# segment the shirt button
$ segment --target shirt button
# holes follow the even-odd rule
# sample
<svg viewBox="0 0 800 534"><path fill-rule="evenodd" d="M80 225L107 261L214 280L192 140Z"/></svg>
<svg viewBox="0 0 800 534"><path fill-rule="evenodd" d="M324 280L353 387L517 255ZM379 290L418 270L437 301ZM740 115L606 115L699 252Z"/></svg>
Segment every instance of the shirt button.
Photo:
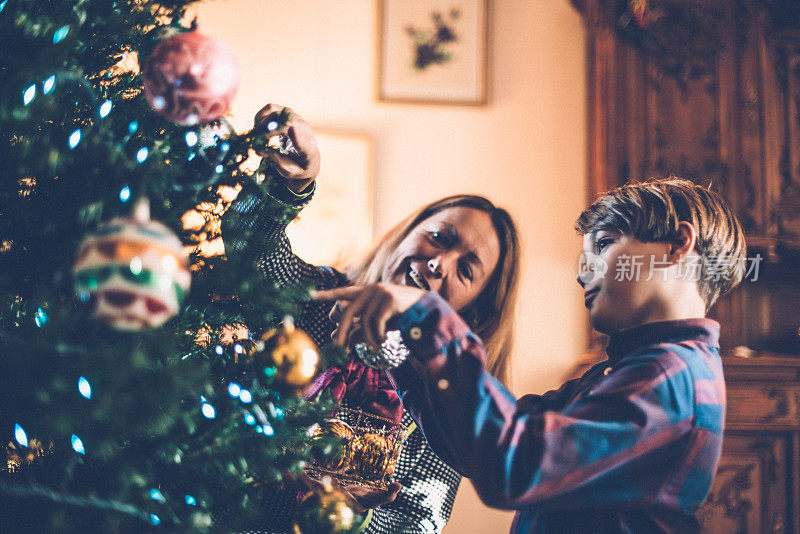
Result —
<svg viewBox="0 0 800 534"><path fill-rule="evenodd" d="M611 368L610 366L606 368L603 373L605 375L603 376L608 376L612 371L612 366Z"/></svg>
<svg viewBox="0 0 800 534"><path fill-rule="evenodd" d="M410 337L414 340L418 340L421 339L422 335L422 330L418 327L415 326L410 329L409 332Z"/></svg>

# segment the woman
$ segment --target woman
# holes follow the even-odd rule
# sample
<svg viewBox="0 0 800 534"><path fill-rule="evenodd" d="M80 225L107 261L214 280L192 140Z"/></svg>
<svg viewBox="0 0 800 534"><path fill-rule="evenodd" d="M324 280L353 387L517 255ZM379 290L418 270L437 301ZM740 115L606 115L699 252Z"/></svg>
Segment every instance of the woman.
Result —
<svg viewBox="0 0 800 534"><path fill-rule="evenodd" d="M310 127L292 111L285 127L275 131L289 139L287 154L268 150L263 154L281 176L267 183L268 195L286 208L286 217L275 217L274 211L254 192L244 191L230 209L227 222L267 237L270 246L259 263L267 279L281 285L312 284L318 290L383 281L436 291L461 313L473 329L487 341L489 356L488 368L499 381L506 382L517 285L518 243L515 227L508 213L481 197L466 195L451 196L423 207L390 230L365 259L343 273L332 268L309 265L293 254L284 227L310 201L319 167L319 153ZM419 430L410 434L398 460L394 484L386 491L348 487L361 508L370 510L365 533L440 532L449 517L460 476L433 453ZM330 369L315 381L309 394L327 389L346 406L389 417L412 428L413 422L401 404L385 373L373 370L352 357L344 365ZM305 303L295 323L320 344L329 342L336 326L333 321L347 306L313 301ZM271 532L289 531L296 495L281 491L260 528ZM256 124L271 120L284 108L269 104L256 115ZM380 341L366 336L365 342L376 347Z"/></svg>

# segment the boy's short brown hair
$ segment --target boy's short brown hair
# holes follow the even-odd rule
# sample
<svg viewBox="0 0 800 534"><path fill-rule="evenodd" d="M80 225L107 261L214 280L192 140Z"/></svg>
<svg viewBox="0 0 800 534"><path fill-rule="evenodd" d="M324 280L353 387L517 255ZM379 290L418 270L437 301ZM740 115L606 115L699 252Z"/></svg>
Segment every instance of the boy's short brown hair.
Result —
<svg viewBox="0 0 800 534"><path fill-rule="evenodd" d="M695 249L700 257L698 280L698 290L708 309L723 295L740 283L745 273L746 265L746 247L744 233L734 212L717 193L688 180L672 176L665 179L654 179L622 185L603 194L592 204L581 213L575 224L575 229L583 235L602 230L618 231L644 242L677 242L679 222L685 221L692 224L697 234Z"/></svg>

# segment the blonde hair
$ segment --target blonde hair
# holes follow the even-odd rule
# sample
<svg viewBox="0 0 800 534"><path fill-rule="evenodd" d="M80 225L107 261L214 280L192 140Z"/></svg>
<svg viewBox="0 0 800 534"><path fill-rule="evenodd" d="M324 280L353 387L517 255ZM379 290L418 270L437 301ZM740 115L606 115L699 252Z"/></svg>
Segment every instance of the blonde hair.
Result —
<svg viewBox="0 0 800 534"><path fill-rule="evenodd" d="M487 354L486 370L503 384L508 384L509 361L513 346L514 322L518 286L519 242L515 224L507 211L497 207L486 198L474 195L454 195L439 200L422 207L403 220L385 234L368 254L359 262L347 269L347 274L352 283L361 285L379 282L389 256L416 226L436 213L448 208L465 207L476 209L489 214L500 243L500 255L497 266L491 275L487 285L474 301L458 312L471 328L484 342Z"/></svg>
<svg viewBox="0 0 800 534"><path fill-rule="evenodd" d="M601 230L615 230L646 242L677 242L679 223L685 221L691 223L697 234L695 249L701 258L698 282L698 292L705 302L707 310L723 295L740 283L745 273L746 253L745 235L736 216L730 207L717 193L688 180L672 176L664 179L654 179L626 184L604 193L591 205L582 212L575 224L575 229L583 235Z"/></svg>

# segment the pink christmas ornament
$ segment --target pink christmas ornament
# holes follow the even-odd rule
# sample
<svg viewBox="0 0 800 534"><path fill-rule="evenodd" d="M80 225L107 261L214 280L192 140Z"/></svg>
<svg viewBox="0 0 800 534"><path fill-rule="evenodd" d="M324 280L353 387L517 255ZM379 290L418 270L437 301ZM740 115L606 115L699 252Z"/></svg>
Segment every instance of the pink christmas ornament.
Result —
<svg viewBox="0 0 800 534"><path fill-rule="evenodd" d="M240 75L236 60L230 48L221 40L201 35L195 30L174 35L161 42L154 50L146 61L143 71L145 95L154 110L178 124L191 125L207 123L217 119L227 112L238 87Z"/></svg>

